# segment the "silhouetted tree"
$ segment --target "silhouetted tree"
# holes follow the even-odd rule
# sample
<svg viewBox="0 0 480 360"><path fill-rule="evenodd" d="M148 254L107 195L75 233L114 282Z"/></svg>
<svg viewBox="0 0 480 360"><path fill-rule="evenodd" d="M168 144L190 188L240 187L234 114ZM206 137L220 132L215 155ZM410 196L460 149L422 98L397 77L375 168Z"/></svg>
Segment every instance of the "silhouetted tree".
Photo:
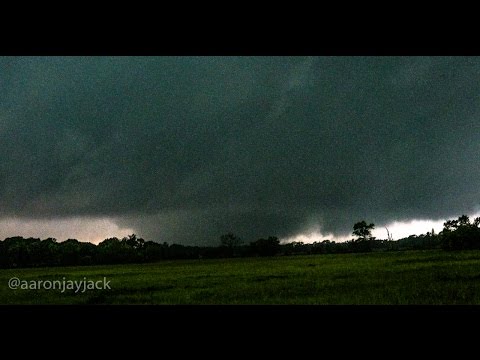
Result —
<svg viewBox="0 0 480 360"><path fill-rule="evenodd" d="M231 257L235 255L236 254L236 250L241 244L241 239L234 235L234 234L230 232L226 234L225 234L220 237L220 242L221 246L223 249L224 256Z"/></svg>
<svg viewBox="0 0 480 360"><path fill-rule="evenodd" d="M132 234L122 239L122 242L128 246L129 246L134 249L142 249L144 245L145 242L144 239L140 238L138 238L136 234Z"/></svg>
<svg viewBox="0 0 480 360"><path fill-rule="evenodd" d="M452 231L457 229L458 227L458 220L448 220L443 224L444 226L443 231Z"/></svg>
<svg viewBox="0 0 480 360"><path fill-rule="evenodd" d="M372 223L368 224L364 221L362 221L355 224L354 223L352 235L357 236L358 240L371 240L372 236L371 232L374 228L376 226Z"/></svg>
<svg viewBox="0 0 480 360"><path fill-rule="evenodd" d="M462 215L456 220L448 220L444 223L444 227L441 233L442 239L442 245L445 250L457 250L480 249L480 218L475 218L472 225L468 216L466 215Z"/></svg>
<svg viewBox="0 0 480 360"><path fill-rule="evenodd" d="M358 238L348 243L350 251L357 252L367 252L371 251L374 246L374 242L375 238L372 236L371 232L375 226L373 223L368 224L364 221L354 223L352 235L356 236Z"/></svg>
<svg viewBox="0 0 480 360"><path fill-rule="evenodd" d="M250 245L252 253L256 254L260 256L273 256L277 254L280 250L280 243L277 237L271 236L267 239L259 239L256 241L251 243Z"/></svg>
<svg viewBox="0 0 480 360"><path fill-rule="evenodd" d="M480 226L480 217L476 217L478 218L475 218L473 222L473 226L478 227Z"/></svg>
<svg viewBox="0 0 480 360"><path fill-rule="evenodd" d="M468 216L467 215L463 215L458 218L458 222L459 226L463 226L470 225L470 220Z"/></svg>
<svg viewBox="0 0 480 360"><path fill-rule="evenodd" d="M230 232L226 234L225 234L220 237L220 241L221 245L227 247L232 248L240 245L241 243L241 239L234 235L234 234Z"/></svg>

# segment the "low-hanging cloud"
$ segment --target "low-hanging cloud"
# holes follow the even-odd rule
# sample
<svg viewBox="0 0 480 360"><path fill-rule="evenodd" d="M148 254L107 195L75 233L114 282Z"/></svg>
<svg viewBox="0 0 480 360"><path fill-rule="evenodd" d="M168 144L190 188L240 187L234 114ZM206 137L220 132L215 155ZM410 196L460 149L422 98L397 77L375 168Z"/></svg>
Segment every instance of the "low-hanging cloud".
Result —
<svg viewBox="0 0 480 360"><path fill-rule="evenodd" d="M383 223L413 219L436 219L477 211L480 199L480 58L274 57L200 57L1 58L0 64L0 217L46 220L81 217L113 219L121 228L131 228L149 240L196 244L215 243L222 233L231 230L247 240L270 235L287 237L318 227L323 233L348 234L353 222L363 219Z"/></svg>

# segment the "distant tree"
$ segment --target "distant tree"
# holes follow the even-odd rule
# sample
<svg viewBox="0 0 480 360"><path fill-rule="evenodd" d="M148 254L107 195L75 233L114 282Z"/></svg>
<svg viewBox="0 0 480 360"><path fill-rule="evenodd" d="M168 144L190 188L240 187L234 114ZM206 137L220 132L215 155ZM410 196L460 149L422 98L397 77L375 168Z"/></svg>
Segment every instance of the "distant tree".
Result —
<svg viewBox="0 0 480 360"><path fill-rule="evenodd" d="M228 232L230 233L225 234L220 237L220 241L221 251L225 257L231 257L236 255L236 251L237 249L241 244L242 243L240 238L233 234L234 233Z"/></svg>
<svg viewBox="0 0 480 360"><path fill-rule="evenodd" d="M354 223L352 235L356 236L358 238L348 243L349 251L354 252L370 252L374 246L374 242L375 238L373 237L371 232L375 227L373 223L368 224L364 221Z"/></svg>
<svg viewBox="0 0 480 360"><path fill-rule="evenodd" d="M267 239L260 239L254 242L250 243L251 253L261 256L273 256L277 254L280 250L280 242L277 237L271 236Z"/></svg>
<svg viewBox="0 0 480 360"><path fill-rule="evenodd" d="M168 248L168 244L167 243L166 248L164 244L160 244L152 241L146 241L144 245L144 251L143 255L145 261L157 261L166 258L166 253L165 248L169 249Z"/></svg>
<svg viewBox="0 0 480 360"><path fill-rule="evenodd" d="M135 249L142 249L144 246L145 241L141 238L138 238L136 234L132 234L122 239L122 242L131 247Z"/></svg>
<svg viewBox="0 0 480 360"><path fill-rule="evenodd" d="M220 237L220 242L222 247L223 246L229 248L233 248L239 246L241 243L241 239L233 234L234 233L228 232L230 233L225 234Z"/></svg>
<svg viewBox="0 0 480 360"><path fill-rule="evenodd" d="M128 238L124 238L120 241L118 238L114 237L115 238L110 238L103 241L98 245L98 255L100 263L124 263L138 261L139 255L133 247L127 244Z"/></svg>
<svg viewBox="0 0 480 360"><path fill-rule="evenodd" d="M475 218L472 225L468 216L466 215L462 215L456 220L447 220L444 224L444 228L441 234L443 248L447 250L457 250L476 249L480 249L480 228L477 226L480 225L480 218Z"/></svg>
<svg viewBox="0 0 480 360"><path fill-rule="evenodd" d="M364 221L362 221L355 224L354 223L352 235L357 236L358 240L362 241L371 240L372 236L371 232L374 228L376 226L372 223L368 224Z"/></svg>
<svg viewBox="0 0 480 360"><path fill-rule="evenodd" d="M80 244L78 240L74 239L69 239L65 241L60 243L58 249L59 256L61 264L66 265L75 265L79 263L79 254Z"/></svg>
<svg viewBox="0 0 480 360"><path fill-rule="evenodd" d="M458 218L458 222L459 226L471 225L470 224L470 220L468 216L467 215L463 215Z"/></svg>
<svg viewBox="0 0 480 360"><path fill-rule="evenodd" d="M458 228L459 224L458 225L458 220L448 220L443 224L444 226L443 231L446 232L455 230Z"/></svg>
<svg viewBox="0 0 480 360"><path fill-rule="evenodd" d="M478 218L475 218L473 222L473 226L478 227L480 226L480 217L476 217Z"/></svg>

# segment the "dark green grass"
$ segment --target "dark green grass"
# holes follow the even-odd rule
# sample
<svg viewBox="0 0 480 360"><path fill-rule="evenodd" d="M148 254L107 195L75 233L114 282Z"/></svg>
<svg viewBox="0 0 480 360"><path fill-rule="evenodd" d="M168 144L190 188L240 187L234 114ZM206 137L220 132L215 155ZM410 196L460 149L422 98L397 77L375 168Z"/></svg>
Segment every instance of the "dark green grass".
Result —
<svg viewBox="0 0 480 360"><path fill-rule="evenodd" d="M103 266L0 270L0 304L7 304L480 304L480 251L451 252L437 251L410 251L385 253L328 255L212 260L169 261L152 264L138 264ZM8 279L15 276L23 280L81 280L85 277L89 280L101 280L105 275L110 282L112 290L88 290L84 293L75 293L69 289L63 294L58 290L12 290L8 288Z"/></svg>

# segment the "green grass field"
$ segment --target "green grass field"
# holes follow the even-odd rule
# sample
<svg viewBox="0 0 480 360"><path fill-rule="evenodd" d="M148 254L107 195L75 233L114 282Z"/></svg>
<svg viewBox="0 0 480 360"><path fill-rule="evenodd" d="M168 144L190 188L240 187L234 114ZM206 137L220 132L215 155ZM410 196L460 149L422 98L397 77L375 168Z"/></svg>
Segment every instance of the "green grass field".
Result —
<svg viewBox="0 0 480 360"><path fill-rule="evenodd" d="M138 264L102 266L0 270L0 304L480 304L480 251L451 252L439 251L410 251L385 253L325 255L215 260L168 261L151 264ZM67 290L63 293L58 290L13 290L8 287L8 281L12 276L24 280L84 280L102 280L104 276L110 281L111 290L88 290L84 293Z"/></svg>

